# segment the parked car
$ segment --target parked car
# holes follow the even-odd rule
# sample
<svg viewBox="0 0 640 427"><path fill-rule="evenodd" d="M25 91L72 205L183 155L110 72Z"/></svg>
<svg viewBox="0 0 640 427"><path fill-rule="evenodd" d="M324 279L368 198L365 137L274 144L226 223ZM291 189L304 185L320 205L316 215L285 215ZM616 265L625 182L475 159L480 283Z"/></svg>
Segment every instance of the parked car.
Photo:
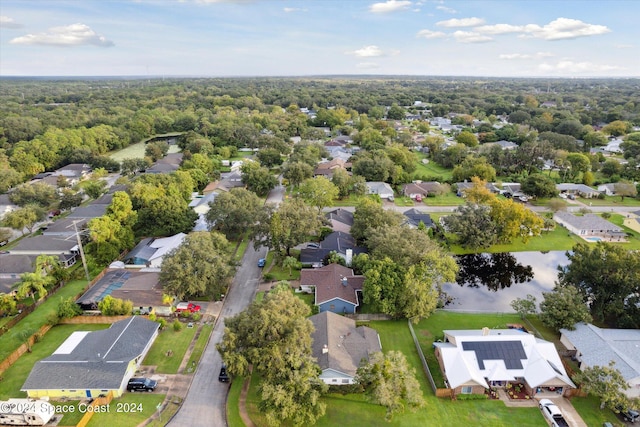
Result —
<svg viewBox="0 0 640 427"><path fill-rule="evenodd" d="M539 406L542 411L544 415L551 423L552 427L569 427L569 425L564 418L559 408L549 399L541 399L539 402Z"/></svg>
<svg viewBox="0 0 640 427"><path fill-rule="evenodd" d="M199 312L201 310L201 306L190 302L181 302L176 305L176 309L175 312L178 313L186 312L193 313Z"/></svg>
<svg viewBox="0 0 640 427"><path fill-rule="evenodd" d="M220 382L228 382L231 380L230 379L226 370L226 365L224 364L222 364L219 374L219 376L218 378Z"/></svg>
<svg viewBox="0 0 640 427"><path fill-rule="evenodd" d="M150 392L154 391L157 385L157 381L147 378L139 377L141 378L131 378L127 385L127 390L132 392L139 391L143 391Z"/></svg>
<svg viewBox="0 0 640 427"><path fill-rule="evenodd" d="M416 194L415 201L418 202L422 202L422 195L418 194L417 196Z"/></svg>
<svg viewBox="0 0 640 427"><path fill-rule="evenodd" d="M621 409L620 414L624 420L631 423L635 423L639 421L640 419L640 414L637 410L626 408L628 409L622 410Z"/></svg>
<svg viewBox="0 0 640 427"><path fill-rule="evenodd" d="M316 249L320 248L320 245L317 243L309 243L305 246L308 248Z"/></svg>
<svg viewBox="0 0 640 427"><path fill-rule="evenodd" d="M267 261L263 258L260 258L258 261L257 265L261 268L265 266L266 262Z"/></svg>

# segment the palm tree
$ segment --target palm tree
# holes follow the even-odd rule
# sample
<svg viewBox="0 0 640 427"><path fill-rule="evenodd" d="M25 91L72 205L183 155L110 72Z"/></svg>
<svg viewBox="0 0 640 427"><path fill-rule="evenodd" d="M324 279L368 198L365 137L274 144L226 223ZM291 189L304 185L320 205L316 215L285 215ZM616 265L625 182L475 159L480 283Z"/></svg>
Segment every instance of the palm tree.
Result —
<svg viewBox="0 0 640 427"><path fill-rule="evenodd" d="M289 270L289 275L291 278L292 274L292 269L297 267L298 266L298 262L296 258L294 257L288 256L286 257L285 257L282 264L282 268L288 268Z"/></svg>
<svg viewBox="0 0 640 427"><path fill-rule="evenodd" d="M35 295L37 292L39 298L43 298L47 293L45 287L47 283L47 278L40 273L25 273L21 275L21 279L20 283L18 287L18 294L19 298L32 297L36 302Z"/></svg>

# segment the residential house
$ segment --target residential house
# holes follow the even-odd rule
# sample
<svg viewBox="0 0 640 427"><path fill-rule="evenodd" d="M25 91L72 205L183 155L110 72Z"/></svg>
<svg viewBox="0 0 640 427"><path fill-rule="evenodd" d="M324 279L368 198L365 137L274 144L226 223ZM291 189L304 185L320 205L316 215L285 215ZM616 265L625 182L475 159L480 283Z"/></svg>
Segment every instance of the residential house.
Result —
<svg viewBox="0 0 640 427"><path fill-rule="evenodd" d="M556 184L556 188L560 193L564 193L573 194L585 198L589 198L598 197L600 194L600 192L588 186L583 184L566 183Z"/></svg>
<svg viewBox="0 0 640 427"><path fill-rule="evenodd" d="M381 344L378 333L374 329L364 326L356 326L355 320L330 312L323 312L308 318L314 324L314 331L312 335L312 355L317 361L322 372L319 378L328 385L340 385L353 384L357 369L363 360L368 361L373 354L382 350Z"/></svg>
<svg viewBox="0 0 640 427"><path fill-rule="evenodd" d="M597 191L608 196L614 196L616 192L615 187L615 183L608 183L606 184L602 184L597 187Z"/></svg>
<svg viewBox="0 0 640 427"><path fill-rule="evenodd" d="M77 243L77 237L74 235L62 236L40 235L23 237L17 245L10 250L10 254L15 255L29 255L33 256L46 255L58 256L60 261L63 266L68 267L76 263L79 253L79 247Z"/></svg>
<svg viewBox="0 0 640 427"><path fill-rule="evenodd" d="M616 154L620 154L624 151L621 146L622 145L624 141L623 140L619 138L614 138L616 139L610 139L607 144L606 146L602 147L604 152L609 155Z"/></svg>
<svg viewBox="0 0 640 427"><path fill-rule="evenodd" d="M302 291L315 294L315 303L319 308L319 312L329 311L341 314L345 313L354 314L359 304L359 294L361 293L364 280L364 276L358 276L354 274L352 269L334 263L320 268L306 269L301 269L300 288Z"/></svg>
<svg viewBox="0 0 640 427"><path fill-rule="evenodd" d="M322 265L326 257L332 252L334 252L345 260L346 264L350 266L353 255L366 252L365 248L357 246L356 240L348 233L340 231L335 231L325 237L325 239L319 243L318 248L308 247L300 250L300 260L303 265L312 265L317 266Z"/></svg>
<svg viewBox="0 0 640 427"><path fill-rule="evenodd" d="M603 238L609 241L621 241L626 240L626 234L622 228L606 220L600 216L593 214L586 214L581 216L577 216L571 213L562 211L557 211L553 217L554 221L563 226L573 233L588 241L601 241Z"/></svg>
<svg viewBox="0 0 640 427"><path fill-rule="evenodd" d="M148 238L144 239L125 256L123 261L128 268L143 268L145 267L160 268L164 257L168 253L172 250L180 246L187 234L179 233L173 236L162 238Z"/></svg>
<svg viewBox="0 0 640 427"><path fill-rule="evenodd" d="M172 173L178 170L182 161L183 153L169 153L161 159L157 160L154 165L149 168L145 170L145 173L156 174Z"/></svg>
<svg viewBox="0 0 640 427"><path fill-rule="evenodd" d="M199 216L194 227L193 231L208 231L208 226L206 218L206 214L210 209L210 204L214 201L218 194L217 192L210 192L202 196L197 193L193 196L192 200L189 205Z"/></svg>
<svg viewBox="0 0 640 427"><path fill-rule="evenodd" d="M484 328L480 330L444 330L444 342L434 342L435 354L445 378L447 388L453 389L454 394L483 394L491 387L503 387L510 383L521 383L529 396L538 396L563 394L576 387L565 370L554 344L517 329L494 329Z"/></svg>
<svg viewBox="0 0 640 427"><path fill-rule="evenodd" d="M442 191L442 185L438 182L432 181L428 182L417 181L410 183L403 185L403 194L408 197L414 199L419 196L422 197L427 197L431 193L435 194Z"/></svg>
<svg viewBox="0 0 640 427"><path fill-rule="evenodd" d="M224 191L228 191L234 188L241 187L245 187L245 185L242 181L242 173L237 170L235 171L221 174L221 178L214 190Z"/></svg>
<svg viewBox="0 0 640 427"><path fill-rule="evenodd" d="M325 216L329 222L331 227L334 231L338 231L346 233L349 233L354 221L354 213L342 208L338 208L333 210L326 213Z"/></svg>
<svg viewBox="0 0 640 427"><path fill-rule="evenodd" d="M379 195L381 199L388 199L394 196L394 192L392 188L388 183L382 182L366 182L367 190L367 194L374 194Z"/></svg>
<svg viewBox="0 0 640 427"><path fill-rule="evenodd" d="M330 147L325 147L329 153L329 157L333 159L340 159L346 163L349 161L352 156L352 148L344 148L341 146L328 146Z"/></svg>
<svg viewBox="0 0 640 427"><path fill-rule="evenodd" d="M499 146L502 150L512 150L518 148L518 145L510 141L502 140L494 142L492 142L483 144L483 146L488 146L495 145Z"/></svg>
<svg viewBox="0 0 640 427"><path fill-rule="evenodd" d="M167 306L163 305L162 298L163 294L160 279L160 273L158 269L131 270L122 268L110 268L105 270L104 275L91 286L76 302L85 310L96 310L100 302L108 295L125 300L131 300L134 307L144 313L160 312L170 315L170 311L166 312Z"/></svg>
<svg viewBox="0 0 640 427"><path fill-rule="evenodd" d="M68 179L69 183L72 185L90 176L93 169L87 164L73 163L62 167L53 172L53 176L63 176Z"/></svg>
<svg viewBox="0 0 640 427"><path fill-rule="evenodd" d="M457 194L460 198L464 196L464 192L470 189L474 186L473 182L469 182L465 181L466 182L461 182L455 183L455 185L457 189ZM497 188L495 184L487 182L485 186L487 189L493 193L500 193L500 189Z"/></svg>
<svg viewBox="0 0 640 427"><path fill-rule="evenodd" d="M628 390L620 390L629 398L640 398L640 329L612 329L600 328L594 325L580 322L576 324L574 330L560 329L561 335L561 341L568 350L574 352L573 356L580 364L580 369L596 366L607 366L611 361L615 362L614 368L618 369L629 386Z"/></svg>
<svg viewBox="0 0 640 427"><path fill-rule="evenodd" d="M414 208L413 208L403 212L405 218L404 224L411 228L418 228L421 223L425 226L429 228L433 227L434 225L433 221L428 213L420 211Z"/></svg>
<svg viewBox="0 0 640 427"><path fill-rule="evenodd" d="M81 398L92 398L112 392L115 398L121 396L125 390L129 379L134 375L158 334L159 324L140 316L135 316L114 323L107 329L88 332L82 331L73 332L50 356L36 363L21 388L31 398L48 397L55 400L66 398L76 399Z"/></svg>
<svg viewBox="0 0 640 427"><path fill-rule="evenodd" d="M347 163L340 158L335 158L329 161L318 163L314 171L314 176L324 176L330 179L336 169L342 169L346 171Z"/></svg>
<svg viewBox="0 0 640 427"><path fill-rule="evenodd" d="M36 256L34 255L17 255L9 253L0 254L0 294L8 294L14 292L14 287L20 280L21 274L34 272Z"/></svg>

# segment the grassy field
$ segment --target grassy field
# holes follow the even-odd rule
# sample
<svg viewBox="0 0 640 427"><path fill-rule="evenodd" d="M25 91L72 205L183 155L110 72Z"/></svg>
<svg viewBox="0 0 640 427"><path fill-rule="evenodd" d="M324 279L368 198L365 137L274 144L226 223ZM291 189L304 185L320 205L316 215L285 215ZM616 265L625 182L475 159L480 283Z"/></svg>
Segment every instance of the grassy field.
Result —
<svg viewBox="0 0 640 427"><path fill-rule="evenodd" d="M265 275L268 274L272 276L272 280L279 281L283 281L300 280L300 270L298 269L292 268L290 273L288 268L282 268L281 263L277 262L274 251L269 251L267 256L266 261L264 272ZM296 250L292 250L291 255L296 258L298 254Z"/></svg>
<svg viewBox="0 0 640 427"><path fill-rule="evenodd" d="M166 328L160 332L143 362L143 365L157 365L156 373L176 374L187 349L195 335L196 328L184 328L176 333L170 323ZM173 352L170 357L166 355L169 349Z"/></svg>
<svg viewBox="0 0 640 427"><path fill-rule="evenodd" d="M449 181L453 179L452 172L453 169L448 169L443 167L431 160L426 165L421 161L427 157L424 153L416 153L419 158L415 172L413 174L413 179L420 179L429 178L429 180L434 180L442 182L445 181Z"/></svg>
<svg viewBox="0 0 640 427"><path fill-rule="evenodd" d="M409 197L405 196L401 196L403 197L395 197L394 199L394 203L396 206L405 207L410 207L415 205L414 201Z"/></svg>
<svg viewBox="0 0 640 427"><path fill-rule="evenodd" d="M12 397L16 398L21 397L26 397L26 393L20 391L21 388L36 362L51 355L74 331L90 331L104 329L110 326L101 324L76 324L72 325L57 325L50 329L44 336L41 341L35 344L32 348L32 352L27 352L2 374L2 380L0 380L0 400L5 400Z"/></svg>
<svg viewBox="0 0 640 427"><path fill-rule="evenodd" d="M108 154L110 158L119 162L122 162L122 160L132 158L144 158L145 155L146 141L153 138L149 138L145 140L138 143L132 144L125 148ZM170 145L168 153L175 153L180 152L180 147L177 145Z"/></svg>
<svg viewBox="0 0 640 427"><path fill-rule="evenodd" d="M461 205L465 203L465 199L461 197L456 196L456 193L450 192L443 195L432 197L428 197L424 198L422 203L428 206L457 206Z"/></svg>
<svg viewBox="0 0 640 427"><path fill-rule="evenodd" d="M187 366L196 366L199 362L205 347L207 343L213 329L213 324L206 324L201 327L199 336L195 344L192 352L189 359Z"/></svg>
<svg viewBox="0 0 640 427"><path fill-rule="evenodd" d="M640 206L640 200L632 197L625 197L623 201L620 196L605 196L605 198L603 199L594 198L590 199L579 198L578 200L589 206L610 206L614 208L618 206L632 207L636 206Z"/></svg>
<svg viewBox="0 0 640 427"><path fill-rule="evenodd" d="M21 345L23 344L24 340L22 336L25 331L29 335L33 334L42 326L47 323L50 316L56 313L60 300L77 296L85 287L88 281L84 280L77 280L68 283L56 292L56 294L40 305L37 309L14 326L11 330L0 337L0 360L3 360Z"/></svg>

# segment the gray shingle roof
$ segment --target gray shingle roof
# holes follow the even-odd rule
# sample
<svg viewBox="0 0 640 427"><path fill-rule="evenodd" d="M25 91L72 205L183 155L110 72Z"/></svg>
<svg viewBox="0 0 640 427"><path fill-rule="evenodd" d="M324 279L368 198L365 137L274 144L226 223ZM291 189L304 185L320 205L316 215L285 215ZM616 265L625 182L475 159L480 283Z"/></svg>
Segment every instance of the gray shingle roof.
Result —
<svg viewBox="0 0 640 427"><path fill-rule="evenodd" d="M315 329L312 335L313 342L312 347L312 354L316 358L321 369L333 369L353 377L362 359L368 360L370 355L375 352L381 351L381 347L377 332L370 328L362 326L356 328L355 321L331 312L322 312L309 318Z"/></svg>
<svg viewBox="0 0 640 427"><path fill-rule="evenodd" d="M603 329L591 324L577 323L573 331L562 329L560 331L582 355L581 360L588 366L607 366L610 361L614 361L616 367L627 381L635 378L640 377L640 329Z"/></svg>
<svg viewBox="0 0 640 427"><path fill-rule="evenodd" d="M22 391L31 390L53 389L55 390L98 389L102 390L117 389L122 385L128 365L131 361L141 355L151 340L155 339L159 324L138 316L134 316L112 324L110 328L103 330L89 332L68 354L54 354L36 363L21 389Z"/></svg>
<svg viewBox="0 0 640 427"><path fill-rule="evenodd" d="M568 212L557 211L554 216L580 230L600 230L618 232L624 231L623 229L595 214L586 214L582 216L576 216Z"/></svg>

